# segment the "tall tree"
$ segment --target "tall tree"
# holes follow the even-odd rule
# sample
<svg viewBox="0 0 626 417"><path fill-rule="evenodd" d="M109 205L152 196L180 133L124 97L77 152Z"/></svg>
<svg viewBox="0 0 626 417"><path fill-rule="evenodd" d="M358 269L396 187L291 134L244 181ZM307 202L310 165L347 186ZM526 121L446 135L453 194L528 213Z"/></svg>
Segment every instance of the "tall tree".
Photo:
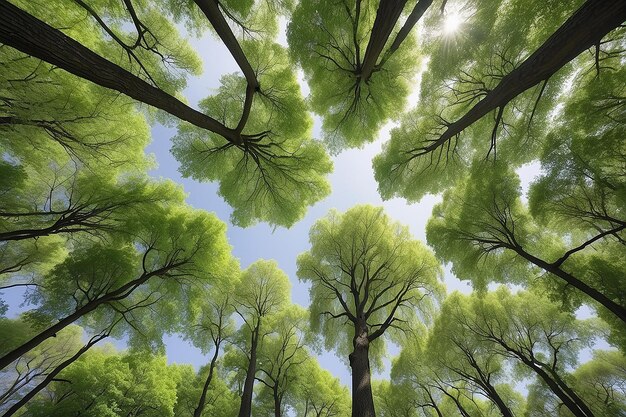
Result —
<svg viewBox="0 0 626 417"><path fill-rule="evenodd" d="M528 285L537 268L546 272L546 281L560 280L584 295L587 302L593 300L609 311L623 324L626 320L626 301L619 276L623 275L624 263L613 262L610 250L607 257L588 254L590 248L604 249L602 240L616 233L622 236L623 230L595 230L593 235L561 236L543 228L535 222L520 198L519 178L500 163L494 166L475 165L467 181L444 195L444 201L434 209L434 214L428 225L427 238L443 261L453 261L453 271L461 278L470 279L479 287L484 287L488 281L507 282ZM486 171L493 175L488 178Z"/></svg>
<svg viewBox="0 0 626 417"><path fill-rule="evenodd" d="M106 58L51 26L4 0L0 5L5 20L0 25L0 39L5 43L104 87L116 90L132 98L162 110L199 128L210 137L208 146L197 148L187 142L187 149L176 153L183 163L183 172L196 178L224 181L221 192L237 210L233 217L245 225L257 220L289 226L302 217L307 206L320 199L329 192L324 177L332 169L329 160L322 148L308 137L309 121L290 65L277 57L278 46L269 39L251 43L250 49L267 48L261 56L267 60L248 60L214 1L198 1L219 35L236 55L236 61L241 64L250 88L244 86L241 115L234 128L226 125L234 117L231 113L223 123L212 117L191 108L169 93ZM265 102L256 121L250 119L255 94ZM231 106L237 106L237 84L232 83L226 87L233 96ZM296 186L307 198L293 198ZM267 73L267 83L262 78L260 72ZM258 200L252 211L249 202ZM77 0L78 7L86 4ZM152 33L146 29L139 34ZM191 168L185 167L190 163L196 164ZM283 84L292 85L287 89ZM298 162L290 162L292 157ZM268 211L266 205L272 205Z"/></svg>
<svg viewBox="0 0 626 417"><path fill-rule="evenodd" d="M273 331L272 326L272 316L278 314L290 301L289 291L290 287L289 280L285 273L280 270L275 261L258 260L242 272L240 284L235 291L233 301L234 309L243 322L242 335L246 339L244 351L246 356L246 368L238 417L250 417L252 410L252 402L255 379L257 374L258 356L260 346L266 336Z"/></svg>
<svg viewBox="0 0 626 417"><path fill-rule="evenodd" d="M348 357L352 373L352 417L374 417L375 413L371 387L370 346L374 346L371 352L375 361L380 360L384 343L372 344L377 339L393 330L408 331L406 324L419 311L428 316L433 301L441 291L440 276L440 267L428 249L411 237L408 228L392 221L381 209L370 206L357 206L343 214L333 211L314 225L310 232L311 249L298 257L298 275L301 280L311 282L311 322L314 331L322 331L327 348L336 348L340 354Z"/></svg>
<svg viewBox="0 0 626 417"><path fill-rule="evenodd" d="M40 311L50 318L48 325L31 339L16 347L1 358L0 363L3 368L64 328L87 315L96 313L105 323L116 322L116 312L133 327L134 310L142 306L149 307L159 298L162 291L170 291L172 295L180 293L180 286L187 286L194 278L202 280L212 279L228 261L228 248L223 224L213 216L186 208L167 210L155 208L152 213L137 212L135 218L126 227L127 239L114 241L116 248L104 247L100 244L88 245L76 250L63 262L55 267L46 280L33 296L41 304Z"/></svg>
<svg viewBox="0 0 626 417"><path fill-rule="evenodd" d="M374 163L380 190L384 197L401 196L416 201L428 193L437 193L464 178L474 160L503 158L516 167L536 159L546 132L562 133L569 126L560 123L560 106L562 98L612 78L620 79L620 60L623 56L622 40L625 29L620 25L626 19L626 8L620 4L597 1L574 1L551 3L529 0L522 3L447 1L445 8L461 24L453 34L442 31L443 19L427 20L426 30L435 35L425 39L424 48L430 59L422 78L420 104L404 117L400 127L392 132L390 140ZM593 47L593 54L583 53ZM537 20L545 23L536 26Z"/></svg>
<svg viewBox="0 0 626 417"><path fill-rule="evenodd" d="M433 0L405 1L342 1L338 3L324 0L299 2L289 25L288 40L293 56L302 67L311 89L311 105L313 110L322 116L325 138L332 150L340 150L346 147L357 147L373 140L381 125L404 109L411 84L410 78L416 72L419 60L411 30L430 5ZM398 22L407 9L412 10L401 28ZM390 42L391 35L395 32L394 40Z"/></svg>

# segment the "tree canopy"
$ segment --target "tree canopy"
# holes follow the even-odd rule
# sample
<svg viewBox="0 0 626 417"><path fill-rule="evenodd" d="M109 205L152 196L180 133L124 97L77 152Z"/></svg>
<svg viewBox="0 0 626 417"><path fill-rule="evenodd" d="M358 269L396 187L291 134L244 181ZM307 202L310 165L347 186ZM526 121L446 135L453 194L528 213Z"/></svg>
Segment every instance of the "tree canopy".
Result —
<svg viewBox="0 0 626 417"><path fill-rule="evenodd" d="M338 417L626 417L626 68L626 2L599 0L335 0L0 0L0 412L2 416ZM391 210L361 200L356 191L372 184L382 199L418 203L429 193L435 201L431 214L409 204L411 227L423 220L426 243L417 239L421 232L393 219ZM372 182L353 167L331 174L341 152L373 143ZM242 228L261 235L260 223L293 231L276 249L269 238L239 247ZM166 154L184 179L182 185L154 170ZM331 181L351 183L356 195L331 192ZM179 360L171 353L172 339L189 348ZM212 214L214 198L224 200L229 210ZM201 78L204 64L216 79Z"/></svg>

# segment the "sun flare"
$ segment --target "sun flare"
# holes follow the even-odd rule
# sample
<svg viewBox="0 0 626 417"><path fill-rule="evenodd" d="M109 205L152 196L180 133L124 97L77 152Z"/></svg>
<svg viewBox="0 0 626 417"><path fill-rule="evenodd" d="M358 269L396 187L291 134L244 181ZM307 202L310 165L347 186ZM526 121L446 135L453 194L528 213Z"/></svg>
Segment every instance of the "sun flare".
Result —
<svg viewBox="0 0 626 417"><path fill-rule="evenodd" d="M458 30L462 22L462 21L461 17L457 14L450 14L445 18L444 23L444 33L447 34L451 34Z"/></svg>

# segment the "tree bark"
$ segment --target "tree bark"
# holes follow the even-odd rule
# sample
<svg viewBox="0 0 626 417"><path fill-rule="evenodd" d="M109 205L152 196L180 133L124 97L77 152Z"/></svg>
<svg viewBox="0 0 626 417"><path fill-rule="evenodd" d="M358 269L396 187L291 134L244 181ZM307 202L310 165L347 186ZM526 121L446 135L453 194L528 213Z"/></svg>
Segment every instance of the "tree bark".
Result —
<svg viewBox="0 0 626 417"><path fill-rule="evenodd" d="M66 35L13 5L6 0L0 0L0 42L12 47L24 53L59 67L71 73L101 86L118 91L134 99L162 110L182 120L220 135L232 143L239 144L243 141L238 133L212 118L188 106L173 96L139 78L121 67L102 57Z"/></svg>
<svg viewBox="0 0 626 417"><path fill-rule="evenodd" d="M260 318L252 333L250 355L250 359L246 373L246 376L239 410L238 417L251 417L251 408L256 371L257 361L257 351L260 326Z"/></svg>
<svg viewBox="0 0 626 417"><path fill-rule="evenodd" d="M352 369L352 417L375 417L375 411L371 386L371 374L369 360L369 350L368 329L365 323L355 325L355 336L353 340L354 351L349 355L350 366Z"/></svg>
<svg viewBox="0 0 626 417"><path fill-rule="evenodd" d="M596 45L607 34L623 23L626 19L626 1L588 0L551 36L529 57L517 68L503 78L498 85L464 115L460 119L449 125L445 132L435 141L421 150L420 154L425 154L435 150L491 111L505 106L518 95L541 82L547 80L562 67L584 51Z"/></svg>
<svg viewBox="0 0 626 417"><path fill-rule="evenodd" d="M433 2L433 0L419 0L415 6L402 27L394 39L390 47L386 51L378 65L380 67L384 66L384 64L399 48L402 43L408 36L410 32Z"/></svg>
<svg viewBox="0 0 626 417"><path fill-rule="evenodd" d="M215 345L215 351L211 360L210 365L209 372L204 384L198 405L194 410L193 417L200 417L205 407L206 403L206 398L209 387L213 377L214 371L219 354L220 342Z"/></svg>
<svg viewBox="0 0 626 417"><path fill-rule="evenodd" d="M163 274L183 263L176 263L145 274L138 278L96 299L89 302L75 311L75 312L65 317L53 325L42 331L28 341L17 347L5 355L0 360L0 371L23 355L36 347L50 337L55 337L57 333L83 316L91 312L101 305L113 301L119 300L124 298L131 294L136 288L148 281L151 277Z"/></svg>
<svg viewBox="0 0 626 417"><path fill-rule="evenodd" d="M378 8L366 50L360 70L361 81L367 82L371 76L381 53L405 5L406 0L381 0Z"/></svg>

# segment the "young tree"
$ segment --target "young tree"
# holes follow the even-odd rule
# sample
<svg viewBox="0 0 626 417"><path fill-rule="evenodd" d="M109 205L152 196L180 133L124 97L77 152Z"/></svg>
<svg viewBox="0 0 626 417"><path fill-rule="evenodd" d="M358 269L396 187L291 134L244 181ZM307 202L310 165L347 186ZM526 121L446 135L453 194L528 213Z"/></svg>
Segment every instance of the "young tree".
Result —
<svg viewBox="0 0 626 417"><path fill-rule="evenodd" d="M308 314L307 310L295 305L291 305L283 310L272 322L273 333L267 337L261 347L258 357L258 374L255 379L264 385L256 398L261 403L270 403L275 417L280 417L284 415L286 398L293 395L294 385L303 383L299 369L306 361L312 360L307 351L304 343L308 332L307 324Z"/></svg>
<svg viewBox="0 0 626 417"><path fill-rule="evenodd" d="M193 417L200 417L203 413L207 403L207 396L216 371L217 362L220 355L220 350L223 346L233 335L235 328L233 317L234 310L231 301L232 291L238 283L239 265L234 260L231 267L226 272L228 279L220 285L214 286L205 293L206 298L199 307L200 311L197 317L189 320L189 325L185 327L186 338L190 339L194 346L199 347L205 354L213 351L208 367L208 372L202 384L202 389L193 412Z"/></svg>
<svg viewBox="0 0 626 417"><path fill-rule="evenodd" d="M343 214L333 211L314 225L310 232L311 249L298 257L298 275L301 280L311 282L311 324L314 331L322 331L327 348L335 348L343 357L347 356L352 370L352 417L373 417L375 413L371 387L370 360L370 345L390 330L411 331L405 324L419 312L428 317L433 302L441 291L440 268L430 251L411 237L407 227L391 221L380 208L369 206L357 206ZM384 345L380 341L371 353L375 361L380 359Z"/></svg>
<svg viewBox="0 0 626 417"><path fill-rule="evenodd" d="M238 417L250 417L252 410L252 403L254 384L257 375L258 355L260 346L267 335L272 332L273 317L280 313L288 304L290 300L290 287L289 280L285 273L279 269L275 261L258 260L242 272L240 284L235 291L233 299L233 307L243 322L241 334L245 339L243 351L246 356L245 378L243 387Z"/></svg>

